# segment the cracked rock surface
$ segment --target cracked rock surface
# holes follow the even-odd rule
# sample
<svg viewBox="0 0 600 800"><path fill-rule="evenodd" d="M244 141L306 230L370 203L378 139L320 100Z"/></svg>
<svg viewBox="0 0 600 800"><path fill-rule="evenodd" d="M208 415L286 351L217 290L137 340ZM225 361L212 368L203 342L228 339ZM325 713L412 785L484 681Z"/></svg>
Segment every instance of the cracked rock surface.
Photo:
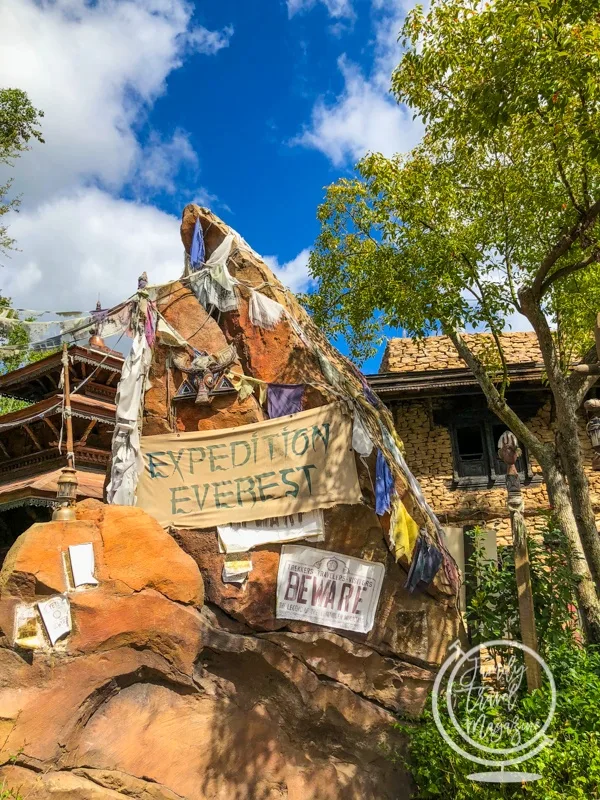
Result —
<svg viewBox="0 0 600 800"><path fill-rule="evenodd" d="M106 506L90 499L77 506L78 521L35 524L15 544L0 574L0 779L30 800L137 798L144 800L202 799L235 800L378 798L408 797L407 778L384 755L386 748L402 746L391 728L396 701L383 684L428 682L428 669L403 661L332 632L258 631L204 600L203 581L196 561L140 509ZM72 632L55 645L31 650L15 645L14 610L17 605L32 603L65 592L71 604ZM70 544L93 542L98 586L73 590L68 587L62 556Z"/></svg>

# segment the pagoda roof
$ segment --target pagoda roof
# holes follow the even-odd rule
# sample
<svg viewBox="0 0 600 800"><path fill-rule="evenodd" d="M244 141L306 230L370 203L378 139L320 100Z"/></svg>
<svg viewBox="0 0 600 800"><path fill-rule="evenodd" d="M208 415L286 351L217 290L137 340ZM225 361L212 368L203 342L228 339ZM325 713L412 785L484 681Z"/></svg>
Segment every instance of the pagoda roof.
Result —
<svg viewBox="0 0 600 800"><path fill-rule="evenodd" d="M0 395L12 397L30 402L41 400L57 390L62 368L62 353L58 351L49 355L44 358L0 376ZM123 354L110 349L97 349L89 346L75 345L69 348L69 357L73 363L87 364L99 368L95 374L93 383L97 386L102 384L111 379L111 375L121 372L124 361Z"/></svg>
<svg viewBox="0 0 600 800"><path fill-rule="evenodd" d="M58 486L58 479L63 471L59 468L29 476L0 482L0 509L5 509L22 505L55 505ZM78 491L78 499L93 498L102 500L105 477L105 470L98 471L77 469Z"/></svg>

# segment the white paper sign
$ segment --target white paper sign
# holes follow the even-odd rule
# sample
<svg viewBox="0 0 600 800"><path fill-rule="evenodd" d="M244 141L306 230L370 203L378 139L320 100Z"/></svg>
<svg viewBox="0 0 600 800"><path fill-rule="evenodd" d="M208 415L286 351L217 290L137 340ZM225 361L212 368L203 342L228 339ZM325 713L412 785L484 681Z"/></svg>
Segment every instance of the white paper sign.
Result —
<svg viewBox="0 0 600 800"><path fill-rule="evenodd" d="M38 608L42 617L44 624L52 645L62 637L71 632L71 617L69 600L63 596L55 596L46 601L38 602Z"/></svg>
<svg viewBox="0 0 600 800"><path fill-rule="evenodd" d="M277 543L301 540L322 541L324 537L324 523L323 514L320 510L286 516L223 526L218 526L219 544L222 551L228 553L245 552L257 546L272 543Z"/></svg>
<svg viewBox="0 0 600 800"><path fill-rule="evenodd" d="M372 629L385 571L384 564L366 561L340 554L302 546L283 545L280 559L277 586L277 618L295 620L362 633L366 633Z"/></svg>
<svg viewBox="0 0 600 800"><path fill-rule="evenodd" d="M20 605L15 608L14 631L14 642L16 646L28 649L37 649L44 647L44 639L41 629L38 612L35 606L25 605Z"/></svg>
<svg viewBox="0 0 600 800"><path fill-rule="evenodd" d="M84 585L98 585L98 582L94 576L94 552L92 543L81 544L69 546L69 555L74 582L74 586L77 587Z"/></svg>

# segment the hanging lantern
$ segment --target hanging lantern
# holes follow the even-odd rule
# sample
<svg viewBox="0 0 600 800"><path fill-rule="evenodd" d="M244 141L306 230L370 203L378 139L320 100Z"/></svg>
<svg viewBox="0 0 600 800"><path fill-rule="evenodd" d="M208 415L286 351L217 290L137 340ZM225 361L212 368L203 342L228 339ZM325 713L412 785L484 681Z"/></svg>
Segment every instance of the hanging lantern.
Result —
<svg viewBox="0 0 600 800"><path fill-rule="evenodd" d="M75 512L73 507L76 501L78 485L76 470L72 467L67 466L62 469L61 474L58 480L57 493L57 500L61 505L53 512L53 520L75 520Z"/></svg>

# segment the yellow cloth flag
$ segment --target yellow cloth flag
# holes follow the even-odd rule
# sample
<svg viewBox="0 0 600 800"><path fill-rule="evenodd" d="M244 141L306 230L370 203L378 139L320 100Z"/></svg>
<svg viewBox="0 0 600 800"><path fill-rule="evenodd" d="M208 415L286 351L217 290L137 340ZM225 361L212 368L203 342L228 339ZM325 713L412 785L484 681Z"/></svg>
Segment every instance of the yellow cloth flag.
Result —
<svg viewBox="0 0 600 800"><path fill-rule="evenodd" d="M419 526L409 514L401 500L397 499L392 510L390 525L390 538L393 543L396 561L404 555L409 560L411 559L415 544L419 534Z"/></svg>

